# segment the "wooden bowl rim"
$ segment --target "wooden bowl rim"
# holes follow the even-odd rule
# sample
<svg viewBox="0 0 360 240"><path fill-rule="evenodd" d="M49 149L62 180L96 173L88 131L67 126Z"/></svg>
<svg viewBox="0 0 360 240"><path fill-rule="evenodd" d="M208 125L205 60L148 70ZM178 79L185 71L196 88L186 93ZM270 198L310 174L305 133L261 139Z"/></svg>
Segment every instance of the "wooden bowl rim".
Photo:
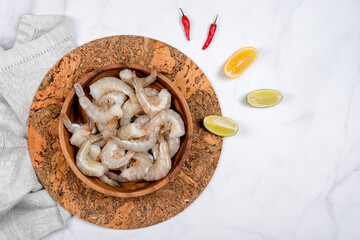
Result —
<svg viewBox="0 0 360 240"><path fill-rule="evenodd" d="M78 178L87 186L103 194L118 197L139 197L156 191L164 186L174 178L184 165L190 150L193 134L193 124L190 110L186 101L183 95L177 87L164 75L158 72L156 77L167 83L176 94L180 104L188 121L185 125L187 140L184 150L184 154L172 172L164 178L157 181L158 183L148 188L137 190L134 192L119 192L105 189L90 181L78 168L70 156L65 145L64 126L61 120L59 118L59 134L61 149L68 164L76 176ZM121 68L128 68L140 71L151 72L150 68L140 64L132 63L115 63L98 68L84 75L78 82L82 85L86 82L102 72L109 70ZM73 87L65 99L60 113L66 113L66 109L70 102L74 98L75 92Z"/></svg>

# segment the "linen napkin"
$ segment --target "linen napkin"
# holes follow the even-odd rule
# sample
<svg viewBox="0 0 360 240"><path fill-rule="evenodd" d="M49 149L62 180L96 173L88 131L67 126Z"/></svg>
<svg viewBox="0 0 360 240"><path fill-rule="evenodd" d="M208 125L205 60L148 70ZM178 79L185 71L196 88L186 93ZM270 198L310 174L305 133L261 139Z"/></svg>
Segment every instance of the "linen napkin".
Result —
<svg viewBox="0 0 360 240"><path fill-rule="evenodd" d="M22 16L14 48L7 50L0 48L0 239L40 239L49 233L62 227L71 215L53 200L40 183L32 166L27 144L27 126L28 116L32 100L38 87L47 73L54 64L75 47L71 34L63 16L49 15L36 16L27 14Z"/></svg>

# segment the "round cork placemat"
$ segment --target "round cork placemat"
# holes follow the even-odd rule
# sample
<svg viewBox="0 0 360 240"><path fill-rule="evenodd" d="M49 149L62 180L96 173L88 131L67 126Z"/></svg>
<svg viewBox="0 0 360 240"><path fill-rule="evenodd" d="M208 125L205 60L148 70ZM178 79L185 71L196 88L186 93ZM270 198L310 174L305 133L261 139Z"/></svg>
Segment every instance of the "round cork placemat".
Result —
<svg viewBox="0 0 360 240"><path fill-rule="evenodd" d="M222 139L206 131L202 124L203 118L207 115L221 115L219 103L213 88L205 75L193 61L177 49L162 42L145 37L124 35L108 37L96 40L83 45L64 56L48 73L41 84L34 98L29 115L28 132L28 145L33 165L38 177L51 196L70 213L86 221L104 227L120 229L134 229L150 226L167 220L181 212L197 198L208 184L217 166L222 146ZM119 198L108 196L88 188L76 177L67 164L60 147L58 131L59 115L63 102L75 83L87 73L106 65L125 62L130 63L138 63L149 67L156 66L159 71L174 82L184 96L192 113L193 127L193 141L189 155L182 169L174 179L162 188L153 193L141 197L125 198Z"/></svg>

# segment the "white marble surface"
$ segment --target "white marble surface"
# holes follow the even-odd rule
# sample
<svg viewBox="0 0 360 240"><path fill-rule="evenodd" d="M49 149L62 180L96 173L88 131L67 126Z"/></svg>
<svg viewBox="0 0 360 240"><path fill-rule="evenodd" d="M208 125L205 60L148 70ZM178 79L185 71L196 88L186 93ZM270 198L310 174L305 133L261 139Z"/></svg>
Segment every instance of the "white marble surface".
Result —
<svg viewBox="0 0 360 240"><path fill-rule="evenodd" d="M117 230L101 228L74 217L67 224L65 228L46 236L45 240L76 239L242 239L277 239L282 240L297 239L360 239L360 126L360 0L274 0L238 1L234 0L168 1L162 0L144 1L54 0L1 0L0 17L0 45L5 48L12 48L20 15L24 13L45 14L63 14L67 16L76 43L80 45L94 39L110 35L127 34L141 35L158 39L174 46L192 58L205 73L213 85L219 98L223 114L237 121L241 129L236 137L225 139L220 162L213 178L201 196L185 211L168 221L148 228L136 230ZM255 63L239 78L231 80L222 75L222 67L227 58L238 49L249 45L256 47L260 53ZM275 88L284 94L283 102L275 107L267 109L255 109L246 105L243 100L248 92L260 88ZM218 29L213 42L206 51L200 50L207 36L208 26L219 12ZM180 20L179 6L183 8L191 22L191 43L185 40Z"/></svg>

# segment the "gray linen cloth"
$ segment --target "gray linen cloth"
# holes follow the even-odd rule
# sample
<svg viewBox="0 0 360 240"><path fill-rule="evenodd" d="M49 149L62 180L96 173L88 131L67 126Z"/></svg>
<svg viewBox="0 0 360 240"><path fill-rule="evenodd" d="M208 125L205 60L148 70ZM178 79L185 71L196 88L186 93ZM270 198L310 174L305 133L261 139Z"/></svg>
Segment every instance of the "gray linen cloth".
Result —
<svg viewBox="0 0 360 240"><path fill-rule="evenodd" d="M49 15L38 16L32 15L23 15L20 22L17 37L14 48L6 51L0 47L0 239L40 239L49 233L62 227L71 215L53 200L40 183L32 166L27 144L27 127L28 115L32 100L38 87L51 67L67 53L76 47L63 16Z"/></svg>

